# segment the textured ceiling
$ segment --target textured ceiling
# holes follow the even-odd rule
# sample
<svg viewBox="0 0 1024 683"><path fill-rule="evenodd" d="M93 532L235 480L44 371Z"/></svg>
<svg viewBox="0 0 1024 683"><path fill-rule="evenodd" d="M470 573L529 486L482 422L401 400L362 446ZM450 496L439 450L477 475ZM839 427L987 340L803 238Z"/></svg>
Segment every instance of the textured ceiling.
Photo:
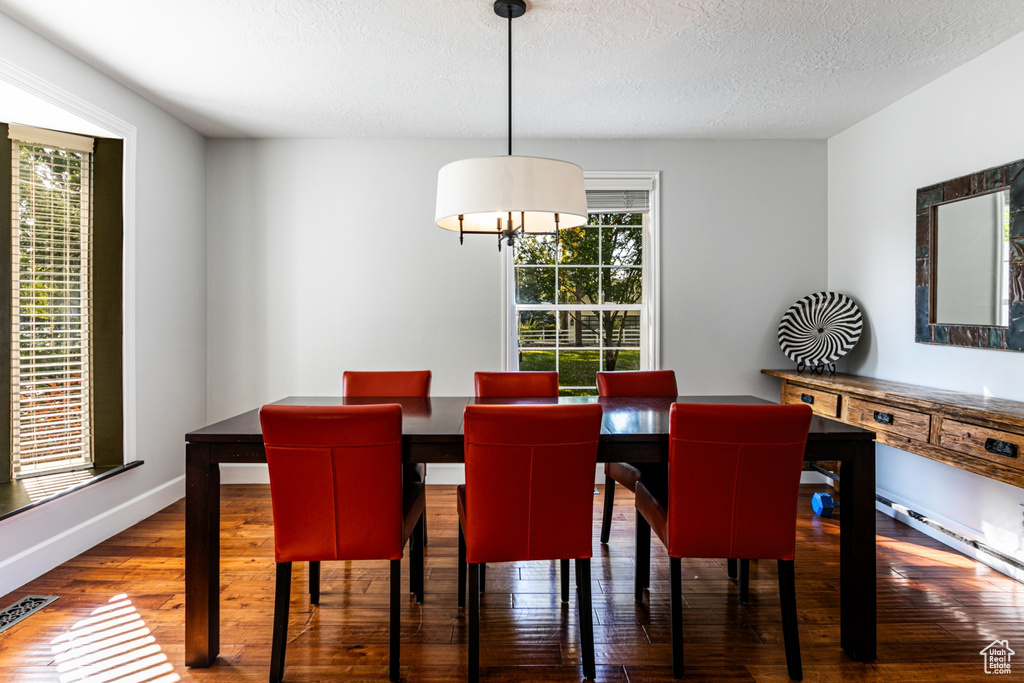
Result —
<svg viewBox="0 0 1024 683"><path fill-rule="evenodd" d="M531 0L527 14L513 23L515 136L520 137L609 138L827 138L1024 30L1024 1L1009 0ZM215 137L504 137L506 129L506 23L492 11L490 0L438 0L432 3L409 0L0 0L0 10L167 110L202 133Z"/></svg>

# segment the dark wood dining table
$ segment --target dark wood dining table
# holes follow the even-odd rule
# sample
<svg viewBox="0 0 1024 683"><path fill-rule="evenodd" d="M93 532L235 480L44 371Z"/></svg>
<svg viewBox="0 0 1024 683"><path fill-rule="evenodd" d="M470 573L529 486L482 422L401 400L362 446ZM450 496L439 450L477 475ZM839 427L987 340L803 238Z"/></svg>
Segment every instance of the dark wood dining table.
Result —
<svg viewBox="0 0 1024 683"><path fill-rule="evenodd" d="M563 397L559 399L480 399L462 397L343 399L339 397L289 397L277 403L308 405L399 403L403 409L403 458L408 463L461 463L463 459L462 413L469 403L503 403L600 402L604 409L598 461L652 462L667 461L670 405L674 402L735 404L740 403L771 403L757 397L704 395L669 398L623 398ZM185 664L190 667L209 667L219 654L220 532L220 463L266 463L257 408L186 434L185 623ZM804 460L842 462L842 516L840 526L840 645L856 661L872 661L876 655L875 480L874 433L817 416L812 419Z"/></svg>

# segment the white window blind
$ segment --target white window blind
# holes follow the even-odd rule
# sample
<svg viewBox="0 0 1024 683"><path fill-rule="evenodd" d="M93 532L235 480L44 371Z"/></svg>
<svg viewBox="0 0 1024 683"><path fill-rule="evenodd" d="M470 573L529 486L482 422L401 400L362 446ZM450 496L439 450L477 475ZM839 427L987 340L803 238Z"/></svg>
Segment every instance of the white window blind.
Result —
<svg viewBox="0 0 1024 683"><path fill-rule="evenodd" d="M588 213L617 212L647 212L650 208L650 192L646 190L593 190L587 189L586 194Z"/></svg>
<svg viewBox="0 0 1024 683"><path fill-rule="evenodd" d="M92 138L13 125L8 128L12 144L12 275L11 328L12 458L15 478L91 466L90 307L91 267L91 168Z"/></svg>

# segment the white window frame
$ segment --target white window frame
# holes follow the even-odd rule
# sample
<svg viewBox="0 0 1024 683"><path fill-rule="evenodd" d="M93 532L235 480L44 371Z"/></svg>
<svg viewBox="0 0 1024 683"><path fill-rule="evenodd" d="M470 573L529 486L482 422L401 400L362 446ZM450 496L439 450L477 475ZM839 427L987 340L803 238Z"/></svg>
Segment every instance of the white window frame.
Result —
<svg viewBox="0 0 1024 683"><path fill-rule="evenodd" d="M650 193L650 208L644 224L644 245L642 262L643 276L643 297L641 307L641 329L640 368L644 370L659 369L660 360L660 171L585 171L585 189L590 190L606 190L610 191L645 190ZM516 333L515 272L512 249L507 249L502 262L504 289L503 296L502 335L503 369L509 371L517 369L517 345L512 336ZM601 306L589 306L588 310L599 310Z"/></svg>
<svg viewBox="0 0 1024 683"><path fill-rule="evenodd" d="M137 127L113 115L5 60L0 59L0 80L49 105L96 126L110 136L122 139L123 144L122 187L123 236L122 255L122 353L123 429L124 463L139 460L137 446L137 379L136 322L137 318L136 289L136 182Z"/></svg>

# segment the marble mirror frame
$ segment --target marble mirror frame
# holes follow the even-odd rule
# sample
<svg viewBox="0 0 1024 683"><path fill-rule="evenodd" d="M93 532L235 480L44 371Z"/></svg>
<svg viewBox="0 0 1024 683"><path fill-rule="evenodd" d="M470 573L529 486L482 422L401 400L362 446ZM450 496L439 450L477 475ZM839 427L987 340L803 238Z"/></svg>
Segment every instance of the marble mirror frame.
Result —
<svg viewBox="0 0 1024 683"><path fill-rule="evenodd" d="M920 343L1017 351L1024 351L1024 171L1024 159L922 188L917 191L916 238L916 341ZM936 214L939 205L1006 189L1010 189L1010 221L1009 234L1010 252L1009 275L1009 318L1007 326L996 326L953 324L938 324L934 322L935 301L932 275L935 271Z"/></svg>

